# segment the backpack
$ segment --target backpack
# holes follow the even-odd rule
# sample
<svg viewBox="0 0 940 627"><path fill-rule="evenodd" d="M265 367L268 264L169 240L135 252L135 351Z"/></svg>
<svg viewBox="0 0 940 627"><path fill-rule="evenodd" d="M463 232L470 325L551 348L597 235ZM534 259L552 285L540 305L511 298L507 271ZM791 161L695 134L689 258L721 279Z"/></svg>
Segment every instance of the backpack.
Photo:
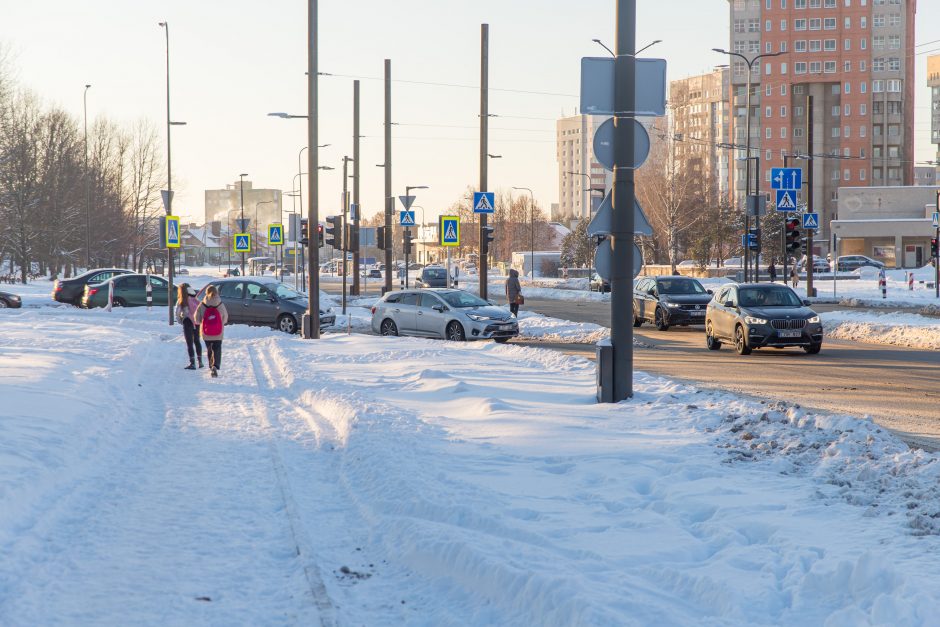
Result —
<svg viewBox="0 0 940 627"><path fill-rule="evenodd" d="M223 330L222 316L219 312L217 307L206 305L202 323L202 332L203 336L218 336L222 334Z"/></svg>

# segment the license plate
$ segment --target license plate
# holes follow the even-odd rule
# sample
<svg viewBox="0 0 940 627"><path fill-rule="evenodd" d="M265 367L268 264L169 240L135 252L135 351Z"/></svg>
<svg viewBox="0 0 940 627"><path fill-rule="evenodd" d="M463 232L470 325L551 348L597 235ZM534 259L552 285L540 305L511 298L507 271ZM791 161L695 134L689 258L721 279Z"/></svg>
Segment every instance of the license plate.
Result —
<svg viewBox="0 0 940 627"><path fill-rule="evenodd" d="M779 337L784 338L797 338L802 335L801 331L797 330L782 330L778 332Z"/></svg>
<svg viewBox="0 0 940 627"><path fill-rule="evenodd" d="M703 310L694 310L690 313L694 316L704 316L706 312Z"/></svg>

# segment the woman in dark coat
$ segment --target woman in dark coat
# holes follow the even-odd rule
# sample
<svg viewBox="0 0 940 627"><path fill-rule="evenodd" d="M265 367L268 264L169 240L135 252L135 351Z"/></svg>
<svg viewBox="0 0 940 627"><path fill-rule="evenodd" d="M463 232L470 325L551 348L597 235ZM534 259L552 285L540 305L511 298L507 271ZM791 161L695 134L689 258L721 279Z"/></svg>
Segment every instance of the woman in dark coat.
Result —
<svg viewBox="0 0 940 627"><path fill-rule="evenodd" d="M521 285L518 276L518 271L514 269L510 269L508 278L505 283L506 296L509 303L511 313L516 317L518 313L519 305L522 301Z"/></svg>

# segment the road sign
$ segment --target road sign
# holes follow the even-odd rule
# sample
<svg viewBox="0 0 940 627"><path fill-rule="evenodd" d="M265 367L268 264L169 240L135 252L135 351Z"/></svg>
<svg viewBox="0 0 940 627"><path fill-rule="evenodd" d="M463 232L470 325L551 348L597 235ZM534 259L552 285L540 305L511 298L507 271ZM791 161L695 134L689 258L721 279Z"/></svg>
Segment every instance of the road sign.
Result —
<svg viewBox="0 0 940 627"><path fill-rule="evenodd" d="M587 234L592 237L611 233L612 229L612 216L613 212L612 201L612 192L608 192L598 209L598 210L587 229ZM652 229L644 212L635 198L634 201L634 234L652 236Z"/></svg>
<svg viewBox="0 0 940 627"><path fill-rule="evenodd" d="M171 201L175 192L166 190L161 190L161 197L165 211L169 216Z"/></svg>
<svg viewBox="0 0 940 627"><path fill-rule="evenodd" d="M250 233L235 233L233 241L233 248L235 253L247 253L251 251L251 237Z"/></svg>
<svg viewBox="0 0 940 627"><path fill-rule="evenodd" d="M933 212L932 217L932 226L935 228L940 228L940 212Z"/></svg>
<svg viewBox="0 0 940 627"><path fill-rule="evenodd" d="M775 190L802 190L802 169L798 168L771 168L771 187Z"/></svg>
<svg viewBox="0 0 940 627"><path fill-rule="evenodd" d="M400 211L400 226L415 226L415 211Z"/></svg>
<svg viewBox="0 0 940 627"><path fill-rule="evenodd" d="M283 224L277 223L269 224L268 229L268 241L269 245L279 246L284 244L284 240L283 233L284 235Z"/></svg>
<svg viewBox="0 0 940 627"><path fill-rule="evenodd" d="M594 265L596 272L604 279L609 281L611 277L612 258L611 239L606 239L596 248ZM642 254L638 246L634 242L633 247L633 279L640 274L643 264Z"/></svg>
<svg viewBox="0 0 940 627"><path fill-rule="evenodd" d="M238 227L239 232L246 232L250 223L250 218L236 218L236 223Z"/></svg>
<svg viewBox="0 0 940 627"><path fill-rule="evenodd" d="M486 214L490 214L494 213L494 205L495 201L493 192L474 192L473 197L473 209L474 213Z"/></svg>
<svg viewBox="0 0 940 627"><path fill-rule="evenodd" d="M582 57L581 65L580 105L583 114L610 115L614 114L614 83L615 59L610 57ZM635 115L664 116L666 107L666 59L636 59L636 97L634 111Z"/></svg>
<svg viewBox="0 0 940 627"><path fill-rule="evenodd" d="M359 204L351 203L349 207L349 217L350 221L354 221L358 219L357 217L359 210Z"/></svg>
<svg viewBox="0 0 940 627"><path fill-rule="evenodd" d="M767 197L763 194L752 194L747 199L747 211L750 216L764 216L766 213Z"/></svg>
<svg viewBox="0 0 940 627"><path fill-rule="evenodd" d="M180 229L180 218L177 216L166 216L166 234L165 247L170 248L180 248L181 244Z"/></svg>
<svg viewBox="0 0 940 627"><path fill-rule="evenodd" d="M405 208L406 211L410 209L412 205L416 198L416 196L412 195L403 195L398 197Z"/></svg>
<svg viewBox="0 0 940 627"><path fill-rule="evenodd" d="M778 189L776 192L776 211L789 212L797 211L796 194L796 190L784 189Z"/></svg>
<svg viewBox="0 0 940 627"><path fill-rule="evenodd" d="M802 216L802 221L803 229L819 229L819 213L803 213Z"/></svg>
<svg viewBox="0 0 940 627"><path fill-rule="evenodd" d="M346 253L346 260L348 261L352 261L354 257L354 253L350 251Z"/></svg>
<svg viewBox="0 0 940 627"><path fill-rule="evenodd" d="M440 237L441 246L455 247L460 245L460 225L458 216L441 216Z"/></svg>
<svg viewBox="0 0 940 627"><path fill-rule="evenodd" d="M612 171L614 167L614 119L610 118L601 124L593 136L593 150L595 158L606 169ZM634 169L638 168L644 164L650 152L650 139L647 131L643 124L634 119Z"/></svg>

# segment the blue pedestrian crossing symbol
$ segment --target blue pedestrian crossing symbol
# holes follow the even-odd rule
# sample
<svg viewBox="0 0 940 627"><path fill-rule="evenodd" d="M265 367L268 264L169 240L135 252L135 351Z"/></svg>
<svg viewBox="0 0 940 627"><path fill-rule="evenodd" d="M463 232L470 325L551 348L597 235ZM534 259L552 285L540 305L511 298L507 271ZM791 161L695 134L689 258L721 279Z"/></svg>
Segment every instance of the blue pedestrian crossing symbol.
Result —
<svg viewBox="0 0 940 627"><path fill-rule="evenodd" d="M270 224L268 232L268 241L270 245L278 246L283 244L283 225L278 223L276 224Z"/></svg>
<svg viewBox="0 0 940 627"><path fill-rule="evenodd" d="M235 233L233 239L233 244L234 252L239 253L246 253L251 251L251 235L248 233Z"/></svg>
<svg viewBox="0 0 940 627"><path fill-rule="evenodd" d="M797 210L796 197L796 190L787 190L781 189L776 191L776 210L790 212Z"/></svg>
<svg viewBox="0 0 940 627"><path fill-rule="evenodd" d="M473 197L473 209L474 213L485 214L490 214L494 213L494 192L474 192Z"/></svg>
<svg viewBox="0 0 940 627"><path fill-rule="evenodd" d="M459 216L441 216L441 236L440 238L442 246L460 246L460 237Z"/></svg>
<svg viewBox="0 0 940 627"><path fill-rule="evenodd" d="M166 216L166 237L165 246L168 248L181 248L180 235L180 218L177 216Z"/></svg>
<svg viewBox="0 0 940 627"><path fill-rule="evenodd" d="M400 211L400 226L415 226L415 211Z"/></svg>
<svg viewBox="0 0 940 627"><path fill-rule="evenodd" d="M819 229L819 220L818 213L810 213L804 213L802 221L804 229Z"/></svg>

